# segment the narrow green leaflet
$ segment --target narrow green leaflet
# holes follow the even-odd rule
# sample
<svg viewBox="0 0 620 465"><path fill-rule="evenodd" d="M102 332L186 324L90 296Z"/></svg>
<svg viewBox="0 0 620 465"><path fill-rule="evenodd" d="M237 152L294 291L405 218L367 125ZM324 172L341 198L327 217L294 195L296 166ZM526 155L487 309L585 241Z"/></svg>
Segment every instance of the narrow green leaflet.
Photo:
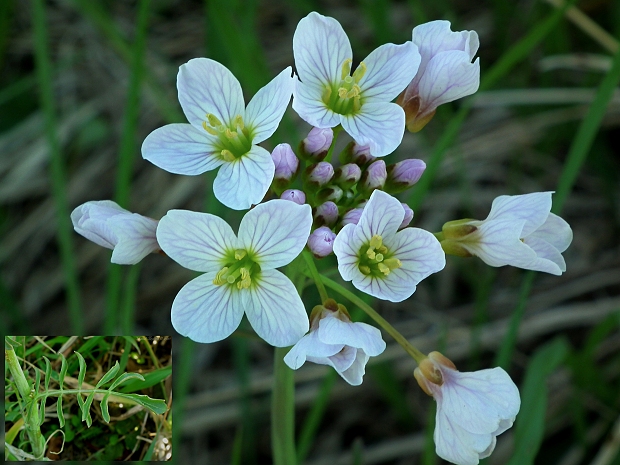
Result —
<svg viewBox="0 0 620 465"><path fill-rule="evenodd" d="M61 354L60 353L61 361L61 368L59 376L59 384L61 391L63 388L64 378L65 378L67 370L67 365L65 357Z"/></svg>
<svg viewBox="0 0 620 465"><path fill-rule="evenodd" d="M81 353L80 353L76 351L75 353L78 358L79 364L78 384L78 388L81 389L85 377L86 369L86 364L84 358Z"/></svg>
<svg viewBox="0 0 620 465"><path fill-rule="evenodd" d="M65 357L61 354L59 354L61 358L61 368L58 381L59 383L59 388L62 392L63 388L63 385L67 370L67 363ZM57 413L59 421L60 427L63 428L65 423L64 413L62 407L63 396L61 391L61 393L58 397L57 406Z"/></svg>
<svg viewBox="0 0 620 465"><path fill-rule="evenodd" d="M116 375L120 369L120 366L118 360L113 367L102 377L96 385L96 389L106 384L112 380Z"/></svg>
<svg viewBox="0 0 620 465"><path fill-rule="evenodd" d="M168 366L150 372L144 375L143 381L139 380L135 380L127 383L119 390L122 392L128 393L138 391L136 390L147 388L155 385L162 381L172 374L172 367Z"/></svg>
<svg viewBox="0 0 620 465"><path fill-rule="evenodd" d="M6 336L8 337L5 337L5 350L14 350L14 348L22 346L21 345L21 344L15 340L10 337Z"/></svg>
<svg viewBox="0 0 620 465"><path fill-rule="evenodd" d="M109 389L110 391L112 390L121 384L131 379L138 379L144 382L144 378L141 374L137 373L124 373L115 381L112 384Z"/></svg>
<svg viewBox="0 0 620 465"><path fill-rule="evenodd" d="M44 357L46 365L45 376L45 382L44 387L45 385L45 391L49 391L49 383L51 376L51 367L49 359L46 357Z"/></svg>
<svg viewBox="0 0 620 465"><path fill-rule="evenodd" d="M64 413L62 407L62 400L63 398L61 393L58 397L57 406L57 415L59 420L60 428L64 428L65 422Z"/></svg>

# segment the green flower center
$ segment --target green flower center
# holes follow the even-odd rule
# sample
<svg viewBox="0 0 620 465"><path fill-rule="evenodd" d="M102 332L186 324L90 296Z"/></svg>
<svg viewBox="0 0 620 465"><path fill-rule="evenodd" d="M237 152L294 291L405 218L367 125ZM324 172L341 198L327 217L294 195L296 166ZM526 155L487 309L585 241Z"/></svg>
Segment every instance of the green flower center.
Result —
<svg viewBox="0 0 620 465"><path fill-rule="evenodd" d="M202 123L203 129L210 134L218 138L217 147L223 160L229 162L234 161L249 152L252 146L252 134L245 125L241 115L236 115L228 126L224 124L214 115L210 113L206 115L207 120Z"/></svg>
<svg viewBox="0 0 620 465"><path fill-rule="evenodd" d="M392 270L399 268L403 265L400 260L393 257L393 255L383 243L381 235L374 235L371 239L369 243L361 247L359 254L359 262L358 267L361 273L367 276L369 275L383 278L389 275Z"/></svg>
<svg viewBox="0 0 620 465"><path fill-rule="evenodd" d="M242 249L238 249L230 253L226 260L226 264L216 275L212 283L218 286L225 285L236 285L237 289L246 289L250 287L252 283L252 278L256 279L260 272L260 266L253 260L252 256Z"/></svg>
<svg viewBox="0 0 620 465"><path fill-rule="evenodd" d="M361 108L362 104L361 97L361 90L358 84L366 72L366 64L361 62L351 77L350 73L352 60L349 58L344 61L342 66L340 83L326 86L323 94L322 99L326 106L336 113L344 115L349 115L357 113Z"/></svg>

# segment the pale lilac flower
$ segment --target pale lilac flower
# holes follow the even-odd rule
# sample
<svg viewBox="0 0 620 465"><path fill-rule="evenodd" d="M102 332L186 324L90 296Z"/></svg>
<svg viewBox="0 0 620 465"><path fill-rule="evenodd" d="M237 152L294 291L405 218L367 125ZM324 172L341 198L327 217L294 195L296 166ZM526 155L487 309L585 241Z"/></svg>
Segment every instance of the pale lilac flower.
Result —
<svg viewBox="0 0 620 465"><path fill-rule="evenodd" d="M520 408L520 395L517 387L506 372L499 367L471 372L459 372L451 361L438 352L431 352L413 372L422 389L429 395L433 396L437 403L434 437L437 455L450 462L460 465L477 465L479 460L489 456L494 450L497 436L511 427Z"/></svg>
<svg viewBox="0 0 620 465"><path fill-rule="evenodd" d="M334 177L334 182L338 184L341 188L347 189L351 187L359 181L361 177L361 169L357 164L353 163L349 163L339 167L335 172Z"/></svg>
<svg viewBox="0 0 620 465"><path fill-rule="evenodd" d="M381 336L380 332L377 328L361 322L352 322L346 308L329 298L323 306L316 306L311 315L311 325L310 332L297 342L284 358L285 363L291 368L295 370L301 367L306 360L314 363L332 366L342 378L353 386L361 385L365 371L365 366L370 356L377 356L385 350L386 345Z"/></svg>
<svg viewBox="0 0 620 465"><path fill-rule="evenodd" d="M319 162L308 167L305 172L305 181L310 185L315 188L321 187L327 184L333 178L334 174L334 169L332 164L328 162Z"/></svg>
<svg viewBox="0 0 620 465"><path fill-rule="evenodd" d="M398 229L402 229L408 226L412 220L414 216L414 212L413 211L407 204L403 203L401 203L402 206L405 212L405 215L401 224Z"/></svg>
<svg viewBox="0 0 620 465"><path fill-rule="evenodd" d="M75 231L96 244L113 250L111 258L112 263L129 265L138 263L147 255L161 249L156 239L156 229L159 221L127 211L114 202L109 200L102 201L89 201L75 208L71 214L71 218Z"/></svg>
<svg viewBox="0 0 620 465"><path fill-rule="evenodd" d="M315 225L320 226L326 225L331 227L337 221L339 214L338 207L335 203L331 201L327 201L317 207L314 215Z"/></svg>
<svg viewBox="0 0 620 465"><path fill-rule="evenodd" d="M293 49L296 68L301 82L297 82L294 90L293 109L306 121L315 127L330 128L340 124L351 137L361 145L368 145L373 156L384 156L394 151L402 140L405 123L405 115L402 108L392 102L414 77L420 61L420 56L416 47L411 41L401 45L386 44L378 48L365 58L351 75L352 52L349 40L341 25L335 19L312 12L299 22L293 37Z"/></svg>
<svg viewBox="0 0 620 465"><path fill-rule="evenodd" d="M158 241L165 253L187 269L204 273L184 286L177 295L172 306L172 324L178 332L197 342L214 342L227 338L238 326L244 313L257 334L270 344L279 347L289 346L298 341L308 330L308 318L301 300L292 282L282 273L275 269L288 264L303 250L308 238L312 221L310 205L298 205L290 201L278 199L260 204L245 214L241 221L238 236L225 221L215 215L181 210L171 210L161 219L157 232Z"/></svg>
<svg viewBox="0 0 620 465"><path fill-rule="evenodd" d="M382 189L385 184L387 177L386 165L384 160L377 160L370 165L362 174L360 181L358 185L358 189L368 194L369 193L376 189Z"/></svg>
<svg viewBox="0 0 620 465"><path fill-rule="evenodd" d="M300 147L301 147L301 151L306 158L312 159L315 161L322 161L327 154L333 140L333 132L331 128L320 128L314 127L309 133L307 137L302 140Z"/></svg>
<svg viewBox="0 0 620 465"><path fill-rule="evenodd" d="M276 180L280 180L286 183L290 182L295 176L299 168L299 160L295 155L290 145L286 143L282 143L277 145L272 152L271 155L275 168L275 173L274 177Z"/></svg>
<svg viewBox="0 0 620 465"><path fill-rule="evenodd" d="M444 239L441 244L447 252L465 256L477 256L489 265L497 267L506 265L558 275L567 270L565 261L561 253L567 249L572 240L572 230L566 221L550 212L552 203L551 196L553 192L543 192L522 195L500 196L493 201L491 211L484 221L470 220L462 220L446 223L443 229Z"/></svg>
<svg viewBox="0 0 620 465"><path fill-rule="evenodd" d="M338 262L338 268L343 279L352 282L357 289L381 299L399 302L412 295L420 281L431 274L441 270L445 265L445 255L437 239L430 232L416 228L406 228L397 232L405 216L405 210L399 201L383 191L375 190L365 206L358 224L347 224L340 231L334 243L334 249Z"/></svg>
<svg viewBox="0 0 620 465"><path fill-rule="evenodd" d="M480 71L479 58L472 62L479 46L478 34L474 31L451 32L450 21L436 20L417 26L412 31L412 42L418 46L421 61L416 75L398 101L405 109L408 129L413 132L421 130L432 118L438 106L472 94L478 90L480 79Z"/></svg>
<svg viewBox="0 0 620 465"><path fill-rule="evenodd" d="M387 167L387 178L385 186L386 191L393 194L401 192L411 187L419 181L426 168L426 164L423 160L415 159L406 159Z"/></svg>
<svg viewBox="0 0 620 465"><path fill-rule="evenodd" d="M270 153L257 144L267 139L275 132L291 98L295 80L291 75L291 67L287 68L264 87L258 91L246 107L239 82L227 68L215 61L205 58L195 58L181 66L177 78L179 101L190 124L170 124L157 129L147 136L142 146L143 157L163 169L175 174L196 175L221 167L213 183L213 190L217 199L230 208L238 210L250 208L254 204L260 203L272 182L275 168Z"/></svg>
<svg viewBox="0 0 620 465"><path fill-rule="evenodd" d="M333 243L337 235L327 226L321 226L313 231L308 238L308 247L315 257L320 258L326 257L333 252Z"/></svg>
<svg viewBox="0 0 620 465"><path fill-rule="evenodd" d="M356 224L358 224L364 209L362 208L354 208L345 213L342 219L341 224L344 226L348 224L358 225Z"/></svg>
<svg viewBox="0 0 620 465"><path fill-rule="evenodd" d="M280 197L282 199L292 201L300 205L305 204L306 200L306 196L304 192L300 190L294 189L288 189L283 192Z"/></svg>
<svg viewBox="0 0 620 465"><path fill-rule="evenodd" d="M373 162L376 160L376 157L372 156L370 152L370 147L367 145L360 145L354 141L347 145L345 149L345 160L348 162L354 163L361 167Z"/></svg>

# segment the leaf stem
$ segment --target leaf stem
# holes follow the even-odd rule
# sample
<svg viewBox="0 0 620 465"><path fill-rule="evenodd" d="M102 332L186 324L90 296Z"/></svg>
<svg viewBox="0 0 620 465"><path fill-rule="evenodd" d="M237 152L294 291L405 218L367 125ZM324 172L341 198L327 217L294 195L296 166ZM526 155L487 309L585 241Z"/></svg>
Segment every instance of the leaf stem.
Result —
<svg viewBox="0 0 620 465"><path fill-rule="evenodd" d="M315 283L320 296L321 302L325 302L329 298L326 290L325 286L321 280L321 276L319 273L315 263L314 262L314 258L312 254L309 250L305 249L302 251L303 257L307 264L311 277Z"/></svg>

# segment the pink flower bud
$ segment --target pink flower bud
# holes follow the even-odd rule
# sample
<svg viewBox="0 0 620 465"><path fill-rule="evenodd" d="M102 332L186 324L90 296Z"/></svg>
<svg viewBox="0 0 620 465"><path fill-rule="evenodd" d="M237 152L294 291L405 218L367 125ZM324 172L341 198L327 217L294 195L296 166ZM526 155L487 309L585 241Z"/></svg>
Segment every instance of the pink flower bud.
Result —
<svg viewBox="0 0 620 465"><path fill-rule="evenodd" d="M292 150L291 146L285 142L276 146L272 152L271 156L275 166L275 171L273 183L277 190L284 189L295 177L299 169L299 161Z"/></svg>
<svg viewBox="0 0 620 465"><path fill-rule="evenodd" d="M294 189L288 189L283 192L280 197L281 199L288 200L292 201L302 206L306 201L306 196L304 192L300 190Z"/></svg>
<svg viewBox="0 0 620 465"><path fill-rule="evenodd" d="M315 257L322 258L332 253L333 249L333 243L336 238L336 234L329 228L325 226L322 226L311 233L308 239L308 247Z"/></svg>
<svg viewBox="0 0 620 465"><path fill-rule="evenodd" d="M403 203L401 203L405 211L405 215L403 220L401 224L398 229L402 229L408 226L412 220L414 216L414 212L413 211L407 204Z"/></svg>
<svg viewBox="0 0 620 465"><path fill-rule="evenodd" d="M385 189L387 192L392 194L402 192L417 183L425 170L426 166L424 161L417 159L407 159L387 167L388 178L385 185Z"/></svg>
<svg viewBox="0 0 620 465"><path fill-rule="evenodd" d="M324 159L328 152L333 140L333 130L330 128L320 128L314 127L309 133L307 137L300 144L301 151L305 158L315 161L320 161Z"/></svg>
<svg viewBox="0 0 620 465"><path fill-rule="evenodd" d="M358 188L364 192L369 194L376 189L381 189L385 184L387 177L387 171L385 162L382 160L377 160L370 165L362 174Z"/></svg>
<svg viewBox="0 0 620 465"><path fill-rule="evenodd" d="M343 189L347 189L351 187L359 181L361 176L361 170L358 165L353 163L349 163L342 166L337 169L334 176L335 181L334 182L341 186Z"/></svg>
<svg viewBox="0 0 620 465"><path fill-rule="evenodd" d="M317 207L314 215L315 225L320 226L326 225L327 226L332 226L337 221L339 214L338 208L336 204L331 201L327 201Z"/></svg>
<svg viewBox="0 0 620 465"><path fill-rule="evenodd" d="M334 168L330 163L326 162L320 162L315 164L308 167L305 172L305 180L308 185L315 188L321 187L329 183L332 178L334 174Z"/></svg>
<svg viewBox="0 0 620 465"><path fill-rule="evenodd" d="M354 208L345 213L345 214L342 219L341 223L343 226L347 224L358 224L359 221L362 213L363 212L363 208Z"/></svg>
<svg viewBox="0 0 620 465"><path fill-rule="evenodd" d="M377 159L370 154L370 147L360 145L353 141L348 144L342 154L341 159L342 163L354 163L361 167L362 167Z"/></svg>

